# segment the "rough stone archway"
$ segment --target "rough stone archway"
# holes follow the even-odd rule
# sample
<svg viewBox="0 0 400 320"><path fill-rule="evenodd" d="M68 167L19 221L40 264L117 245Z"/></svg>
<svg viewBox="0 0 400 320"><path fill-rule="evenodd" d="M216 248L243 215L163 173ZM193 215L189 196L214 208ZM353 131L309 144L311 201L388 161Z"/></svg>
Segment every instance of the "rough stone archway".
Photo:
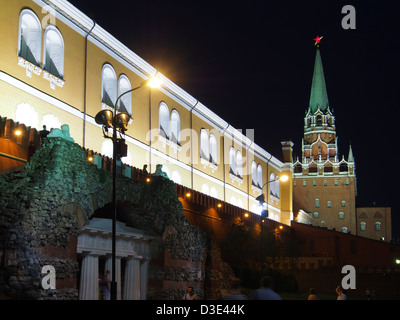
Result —
<svg viewBox="0 0 400 320"><path fill-rule="evenodd" d="M77 276L79 269L77 258L77 240L82 228L95 211L111 202L112 188L112 175L88 161L84 152L78 144L61 137L45 138L42 145L31 158L22 172L16 172L0 176L0 290L4 298L25 299L78 299ZM182 203L178 200L173 182L162 177L153 177L150 184L119 176L117 190L119 213L118 219L131 227L142 230L156 239L150 246L150 254L162 262L153 266L149 273L158 294L153 294L149 288L150 298L158 298L179 299L185 288L171 288L170 284L183 282L197 283L199 292L203 290L203 285L205 278L205 263L210 246L210 237L195 226L191 225L183 214ZM56 270L56 290L44 290L41 283L44 276L41 272L43 265L53 265Z"/></svg>

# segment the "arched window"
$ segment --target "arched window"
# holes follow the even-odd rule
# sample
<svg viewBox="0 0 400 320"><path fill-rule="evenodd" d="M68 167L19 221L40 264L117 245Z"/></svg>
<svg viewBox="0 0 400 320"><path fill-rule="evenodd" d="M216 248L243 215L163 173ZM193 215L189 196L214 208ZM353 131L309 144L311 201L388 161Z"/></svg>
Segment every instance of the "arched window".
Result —
<svg viewBox="0 0 400 320"><path fill-rule="evenodd" d="M21 11L19 22L19 36L18 51L18 55L28 61L40 67L41 47L41 25L39 20L37 16L31 10L25 9Z"/></svg>
<svg viewBox="0 0 400 320"><path fill-rule="evenodd" d="M278 176L277 176L275 181L273 183L274 187L275 195L277 198L280 198L280 181Z"/></svg>
<svg viewBox="0 0 400 320"><path fill-rule="evenodd" d="M121 98L119 99L118 106L118 111L122 112L126 112L131 115L132 113L132 93L130 92L126 94L125 95L124 93L132 89L130 82L127 76L125 75L120 75L118 82L118 94L119 96L123 94L124 94Z"/></svg>
<svg viewBox="0 0 400 320"><path fill-rule="evenodd" d="M316 119L317 126L321 126L322 124L322 115L318 115L317 114Z"/></svg>
<svg viewBox="0 0 400 320"><path fill-rule="evenodd" d="M121 162L122 162L127 165L131 166L132 164L131 155L129 149L129 147L127 151L127 156L121 158Z"/></svg>
<svg viewBox="0 0 400 320"><path fill-rule="evenodd" d="M215 187L211 187L210 192L210 196L216 198L218 197L218 193Z"/></svg>
<svg viewBox="0 0 400 320"><path fill-rule="evenodd" d="M108 64L105 64L102 69L102 88L101 95L102 103L103 103L113 108L115 102L117 98L117 77L115 72L112 66Z"/></svg>
<svg viewBox="0 0 400 320"><path fill-rule="evenodd" d="M319 213L318 212L314 212L313 217L316 219L320 218L319 217Z"/></svg>
<svg viewBox="0 0 400 320"><path fill-rule="evenodd" d="M17 105L16 112L16 116L15 121L22 123L33 128L39 129L38 125L39 121L38 114L34 108L30 105L27 103L20 103Z"/></svg>
<svg viewBox="0 0 400 320"><path fill-rule="evenodd" d="M236 156L236 166L237 174L241 179L243 175L243 162L242 155L240 151L237 151Z"/></svg>
<svg viewBox="0 0 400 320"><path fill-rule="evenodd" d="M171 113L171 138L172 142L176 143L176 144L180 145L180 117L178 112L174 109Z"/></svg>
<svg viewBox="0 0 400 320"><path fill-rule="evenodd" d="M210 140L209 138L210 144L210 162L216 165L218 163L217 154L217 141L214 135L212 134L210 134Z"/></svg>
<svg viewBox="0 0 400 320"><path fill-rule="evenodd" d="M262 168L260 164L258 164L257 169L257 177L258 185L261 189L263 185L262 171Z"/></svg>
<svg viewBox="0 0 400 320"><path fill-rule="evenodd" d="M257 170L257 166L254 160L252 163L252 185L257 186L258 186L258 181Z"/></svg>
<svg viewBox="0 0 400 320"><path fill-rule="evenodd" d="M237 200L237 204L236 205L241 208L244 208L243 202L240 198Z"/></svg>
<svg viewBox="0 0 400 320"><path fill-rule="evenodd" d="M269 182L270 180L270 195L275 196L277 196L275 180L276 178L274 173L272 172L271 171Z"/></svg>
<svg viewBox="0 0 400 320"><path fill-rule="evenodd" d="M294 167L294 173L302 173L302 168L301 164L296 164Z"/></svg>
<svg viewBox="0 0 400 320"><path fill-rule="evenodd" d="M236 174L236 160L235 151L233 147L231 147L230 150L229 154L230 164L230 173L237 175Z"/></svg>
<svg viewBox="0 0 400 320"><path fill-rule="evenodd" d="M107 139L103 141L101 149L101 154L104 156L108 156L106 157L112 158L113 156L113 144L111 140L109 139Z"/></svg>
<svg viewBox="0 0 400 320"><path fill-rule="evenodd" d="M210 193L209 186L207 184L203 184L202 187L202 191L200 191L204 194L209 195Z"/></svg>
<svg viewBox="0 0 400 320"><path fill-rule="evenodd" d="M366 231L366 222L360 222L360 231Z"/></svg>
<svg viewBox="0 0 400 320"><path fill-rule="evenodd" d="M342 229L341 229L343 233L348 233L348 228L346 227L342 227Z"/></svg>
<svg viewBox="0 0 400 320"><path fill-rule="evenodd" d="M380 231L381 229L381 222L375 222L375 231Z"/></svg>
<svg viewBox="0 0 400 320"><path fill-rule="evenodd" d="M56 27L50 25L46 27L44 35L44 41L43 64L43 68L51 74L61 79L63 78L64 72L64 43L62 35Z"/></svg>
<svg viewBox="0 0 400 320"><path fill-rule="evenodd" d="M61 123L60 121L55 115L51 114L44 114L42 120L42 126L44 126L45 125L47 130L50 131L52 130L50 129L56 128L61 129Z"/></svg>
<svg viewBox="0 0 400 320"><path fill-rule="evenodd" d="M161 102L159 108L159 127L160 135L167 139L169 139L169 110L167 105L163 102Z"/></svg>
<svg viewBox="0 0 400 320"><path fill-rule="evenodd" d="M317 197L315 200L315 207L318 208L319 208L320 205L320 201Z"/></svg>
<svg viewBox="0 0 400 320"><path fill-rule="evenodd" d="M200 156L201 158L206 160L209 161L209 140L207 132L205 129L201 129L200 134Z"/></svg>
<svg viewBox="0 0 400 320"><path fill-rule="evenodd" d="M338 215L338 219L344 219L344 212L339 212Z"/></svg>

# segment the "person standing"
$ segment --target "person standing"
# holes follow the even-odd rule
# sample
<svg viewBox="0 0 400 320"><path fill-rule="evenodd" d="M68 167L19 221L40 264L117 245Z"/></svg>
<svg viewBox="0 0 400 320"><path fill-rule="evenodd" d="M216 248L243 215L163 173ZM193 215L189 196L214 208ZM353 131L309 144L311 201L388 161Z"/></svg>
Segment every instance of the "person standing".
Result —
<svg viewBox="0 0 400 320"><path fill-rule="evenodd" d="M183 300L198 300L198 298L197 294L195 294L192 286L190 286L185 294L183 298Z"/></svg>
<svg viewBox="0 0 400 320"><path fill-rule="evenodd" d="M347 300L347 296L346 292L348 292L340 285L336 288L336 292L338 295L337 300Z"/></svg>
<svg viewBox="0 0 400 320"><path fill-rule="evenodd" d="M261 284L260 282L261 287L255 291L252 297L253 300L282 300L280 296L275 292L271 289L272 283L272 278L268 276L265 276L261 278Z"/></svg>
<svg viewBox="0 0 400 320"><path fill-rule="evenodd" d="M108 279L109 270L107 270L105 274L100 276L99 283L100 299L103 300L110 300L110 293L109 289L108 284L110 282Z"/></svg>
<svg viewBox="0 0 400 320"><path fill-rule="evenodd" d="M316 292L314 288L310 288L309 293L308 300L319 300L318 295L317 297Z"/></svg>

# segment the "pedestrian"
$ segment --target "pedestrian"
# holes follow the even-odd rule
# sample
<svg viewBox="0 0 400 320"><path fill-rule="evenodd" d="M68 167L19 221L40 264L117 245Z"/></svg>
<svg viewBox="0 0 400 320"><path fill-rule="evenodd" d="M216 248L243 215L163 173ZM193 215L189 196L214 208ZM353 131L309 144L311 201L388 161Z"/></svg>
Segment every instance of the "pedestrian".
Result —
<svg viewBox="0 0 400 320"><path fill-rule="evenodd" d="M314 288L310 288L309 293L308 299L306 300L320 300L316 294L316 290Z"/></svg>
<svg viewBox="0 0 400 320"><path fill-rule="evenodd" d="M198 300L198 298L197 294L194 293L194 290L192 286L189 286L188 289L183 298L183 300Z"/></svg>
<svg viewBox="0 0 400 320"><path fill-rule="evenodd" d="M109 271L108 269L104 275L102 273L100 276L99 283L100 299L103 300L110 300L110 293L108 285L109 281L110 282L108 278Z"/></svg>
<svg viewBox="0 0 400 320"><path fill-rule="evenodd" d="M367 300L371 300L371 292L368 288L365 293L367 298Z"/></svg>
<svg viewBox="0 0 400 320"><path fill-rule="evenodd" d="M253 301L254 300L282 300L280 296L275 292L271 289L272 283L272 278L268 276L265 276L261 278L260 284L260 288L255 291L252 296Z"/></svg>
<svg viewBox="0 0 400 320"><path fill-rule="evenodd" d="M245 295L241 292L240 279L237 278L233 280L232 285L231 293L223 296L222 299L223 300L246 300L248 299L246 295Z"/></svg>
<svg viewBox="0 0 400 320"><path fill-rule="evenodd" d="M336 292L338 295L337 300L347 300L347 296L346 292L348 292L340 285L336 288Z"/></svg>

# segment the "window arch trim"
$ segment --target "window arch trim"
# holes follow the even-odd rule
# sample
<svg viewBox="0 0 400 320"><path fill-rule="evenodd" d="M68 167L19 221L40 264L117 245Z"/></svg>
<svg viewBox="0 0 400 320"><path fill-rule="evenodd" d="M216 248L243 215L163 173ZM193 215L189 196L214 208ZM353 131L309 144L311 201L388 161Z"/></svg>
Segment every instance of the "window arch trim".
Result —
<svg viewBox="0 0 400 320"><path fill-rule="evenodd" d="M64 40L60 31L56 27L52 25L48 25L45 30L44 34L43 59L43 69L55 76L63 80L64 72Z"/></svg>
<svg viewBox="0 0 400 320"><path fill-rule="evenodd" d="M32 10L28 9L23 9L20 13L19 17L18 52L18 56L35 65L40 67L41 51L41 43L42 33L40 21L36 14ZM33 20L29 21L30 17Z"/></svg>

